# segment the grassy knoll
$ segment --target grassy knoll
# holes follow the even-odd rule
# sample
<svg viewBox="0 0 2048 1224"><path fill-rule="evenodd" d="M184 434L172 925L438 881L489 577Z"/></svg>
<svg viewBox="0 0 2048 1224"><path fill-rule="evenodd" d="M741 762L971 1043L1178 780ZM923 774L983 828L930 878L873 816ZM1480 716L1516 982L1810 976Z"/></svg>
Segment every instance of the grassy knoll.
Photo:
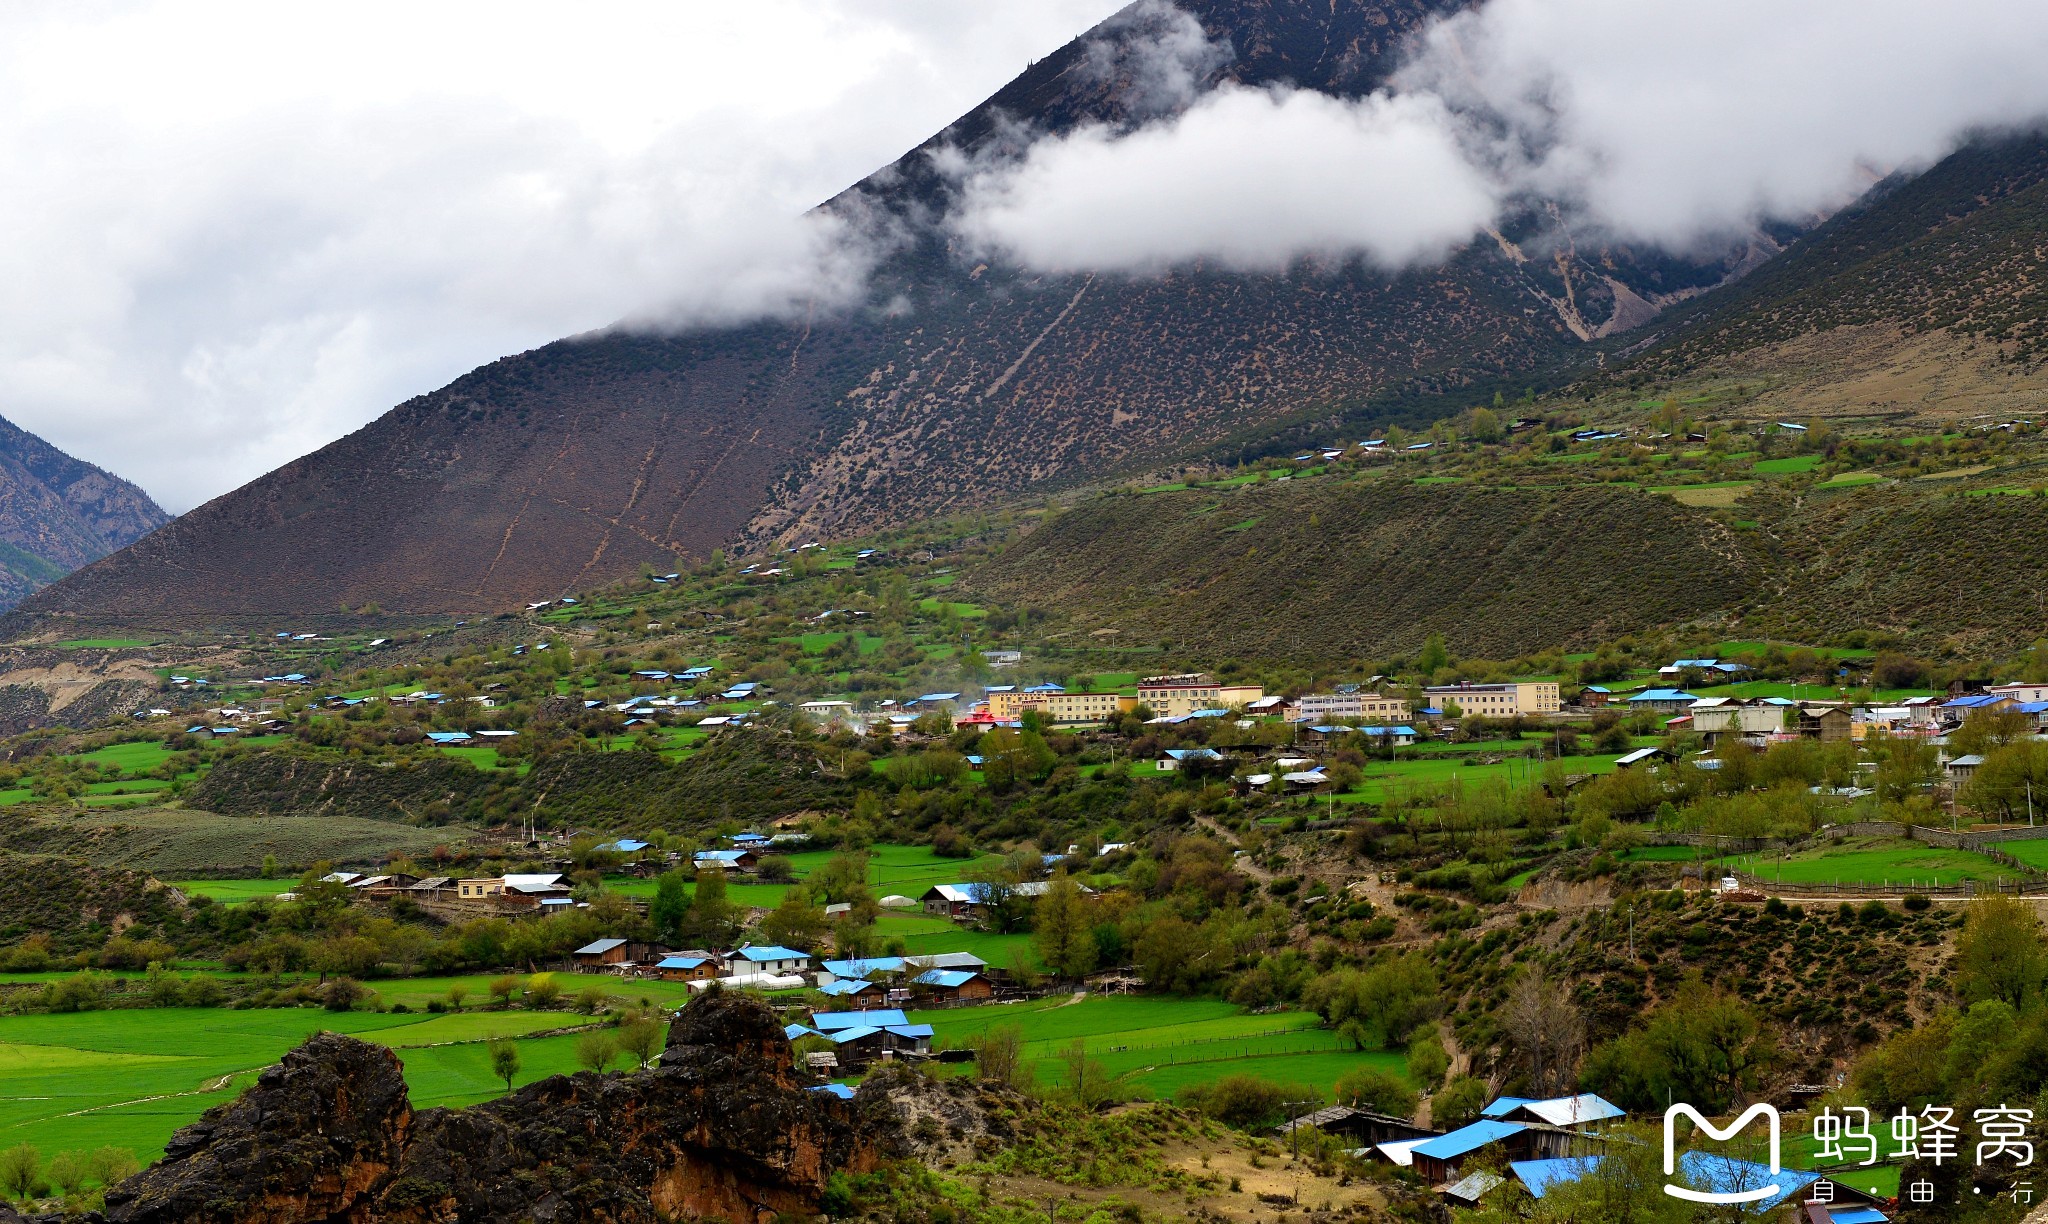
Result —
<svg viewBox="0 0 2048 1224"><path fill-rule="evenodd" d="M1752 855L1730 856L1717 861L1752 873L1765 880L1796 884L1892 884L1904 887L1954 884L1964 880L2010 879L2019 873L1982 855L1896 839L1860 838L1782 858Z"/></svg>

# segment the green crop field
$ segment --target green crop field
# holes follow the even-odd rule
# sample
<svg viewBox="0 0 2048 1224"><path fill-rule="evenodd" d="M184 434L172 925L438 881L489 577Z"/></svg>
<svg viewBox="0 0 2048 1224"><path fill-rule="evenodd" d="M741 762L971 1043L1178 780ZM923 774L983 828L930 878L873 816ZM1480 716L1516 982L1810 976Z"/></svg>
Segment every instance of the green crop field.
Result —
<svg viewBox="0 0 2048 1224"><path fill-rule="evenodd" d="M402 1059L414 1106L470 1104L500 1095L504 1086L490 1074L486 1042L500 1038L514 1039L522 1059L515 1085L575 1070L574 1033L544 1037L593 1023L576 1011L488 1010L476 1001L488 998L486 977L375 983L384 1001L422 1007L460 979L471 991L467 1011L452 1014L332 1013L319 1010L131 1009L0 1017L0 1146L31 1142L45 1154L110 1145L130 1148L145 1162L156 1158L171 1133L211 1106L232 1099L259 1071L314 1032L342 1032L390 1047ZM597 984L618 1002L648 1001L668 1008L681 1003L688 989L677 983L641 982L567 974L557 977L568 995Z"/></svg>
<svg viewBox="0 0 2048 1224"><path fill-rule="evenodd" d="M2008 854L2031 867L2048 871L2048 840L2028 840L2024 839L1992 843L1993 848Z"/></svg>
<svg viewBox="0 0 2048 1224"><path fill-rule="evenodd" d="M1336 803L1381 803L1404 789L1445 786L1455 782L1503 781L1514 787L1538 781L1547 763L1518 758L1495 764L1465 764L1462 757L1439 754L1405 754L1393 762L1372 759L1364 768L1364 781L1356 791L1334 796ZM1602 754L1569 756L1557 759L1568 774L1595 774L1613 771L1615 755Z"/></svg>
<svg viewBox="0 0 2048 1224"><path fill-rule="evenodd" d="M89 638L62 641L58 644L60 649L70 650L85 649L115 649L142 648L150 646L150 642L138 639L118 638Z"/></svg>
<svg viewBox="0 0 2048 1224"><path fill-rule="evenodd" d="M425 828L366 818L335 816L262 817L224 816L202 811L147 806L118 812L56 812L28 817L56 835L43 841L51 852L74 853L98 865L147 871L164 879L190 878L213 872L254 876L268 854L293 873L317 862L370 865L394 854L424 855L438 845L456 845L467 839L465 829ZM118 802L125 797L104 796Z"/></svg>
<svg viewBox="0 0 2048 1224"><path fill-rule="evenodd" d="M294 881L275 879L222 879L218 880L185 880L171 881L172 886L190 896L208 896L221 903L236 904L260 898L272 897L281 892L290 891Z"/></svg>
<svg viewBox="0 0 2048 1224"><path fill-rule="evenodd" d="M1753 470L1760 474L1789 474L1812 471L1821 461L1824 456L1817 454L1806 454L1795 456L1759 461L1753 465Z"/></svg>
<svg viewBox="0 0 2048 1224"><path fill-rule="evenodd" d="M1894 839L1847 839L1840 847L1829 846L1783 859L1756 855L1728 856L1718 862L1752 873L1763 880L1797 884L1891 884L1905 887L1955 884L1963 880L2011 879L2019 873L1982 855Z"/></svg>
<svg viewBox="0 0 2048 1224"><path fill-rule="evenodd" d="M955 1046L991 1028L1015 1024L1025 1034L1025 1056L1039 1061L1038 1075L1054 1082L1064 1073L1057 1057L1079 1038L1091 1057L1135 1087L1164 1098L1188 1084L1207 1082L1232 1074L1249 1073L1280 1082L1308 1084L1325 1093L1336 1078L1358 1066L1379 1066L1405 1078L1405 1060L1399 1053L1350 1051L1336 1034L1320 1028L1320 1019L1308 1012L1251 1013L1219 1000L1145 996L1089 997L1078 1002L1062 997L1024 1003L914 1013L913 1022L933 1024L936 1045Z"/></svg>

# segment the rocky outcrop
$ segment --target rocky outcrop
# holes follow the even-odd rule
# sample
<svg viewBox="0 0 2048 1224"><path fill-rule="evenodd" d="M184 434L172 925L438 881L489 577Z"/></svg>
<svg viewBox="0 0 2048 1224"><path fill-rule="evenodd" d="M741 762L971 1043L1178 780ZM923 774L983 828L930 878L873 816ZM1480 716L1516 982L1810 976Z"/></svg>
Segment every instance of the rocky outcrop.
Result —
<svg viewBox="0 0 2048 1224"><path fill-rule="evenodd" d="M411 1110L397 1059L387 1050L343 1036L320 1035L291 1053L237 1102L213 1110L175 1136L163 1161L108 1194L106 1216L116 1224L285 1224L291 1222L601 1221L634 1224L680 1219L768 1221L781 1214L814 1214L831 1172L871 1170L901 1142L895 1114L877 1093L846 1102L802 1088L779 1024L759 1000L713 991L693 1001L672 1023L667 1047L655 1069L635 1075L558 1075L474 1108Z"/></svg>

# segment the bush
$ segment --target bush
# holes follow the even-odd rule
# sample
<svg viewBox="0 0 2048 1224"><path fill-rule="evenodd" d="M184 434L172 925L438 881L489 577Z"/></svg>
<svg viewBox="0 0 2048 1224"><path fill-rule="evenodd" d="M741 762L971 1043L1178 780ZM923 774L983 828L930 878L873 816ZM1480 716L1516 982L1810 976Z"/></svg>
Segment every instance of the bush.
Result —
<svg viewBox="0 0 2048 1224"><path fill-rule="evenodd" d="M780 855L769 855L759 860L756 869L759 880L768 883L787 883L794 878L793 862L787 857Z"/></svg>
<svg viewBox="0 0 2048 1224"><path fill-rule="evenodd" d="M1905 897L1902 904L1906 911L1917 913L1924 911L1930 908L1932 904L1931 900L1928 896L1921 894L1910 894Z"/></svg>
<svg viewBox="0 0 2048 1224"><path fill-rule="evenodd" d="M363 987L352 978L338 977L329 980L320 988L321 1005L330 1012L346 1012L352 1010L365 994Z"/></svg>
<svg viewBox="0 0 2048 1224"><path fill-rule="evenodd" d="M526 987L526 1002L531 1010L545 1010L551 1008L559 999L562 993L562 987L552 974L535 974L528 981Z"/></svg>
<svg viewBox="0 0 2048 1224"><path fill-rule="evenodd" d="M95 1008L104 1001L106 990L105 977L90 970L86 970L55 982L46 983L41 990L40 1001L47 1010L54 1012L74 1012Z"/></svg>
<svg viewBox="0 0 2048 1224"><path fill-rule="evenodd" d="M1314 1091L1298 1085L1283 1085L1249 1074L1233 1074L1208 1084L1189 1085L1175 1095L1176 1103L1236 1128L1248 1130L1264 1129L1286 1121L1290 1111L1308 1112L1307 1105L1321 1099Z"/></svg>
<svg viewBox="0 0 2048 1224"><path fill-rule="evenodd" d="M1334 1091L1337 1102L1400 1117L1412 1117L1418 1105L1418 1094L1391 1073L1368 1067L1348 1072L1337 1080Z"/></svg>

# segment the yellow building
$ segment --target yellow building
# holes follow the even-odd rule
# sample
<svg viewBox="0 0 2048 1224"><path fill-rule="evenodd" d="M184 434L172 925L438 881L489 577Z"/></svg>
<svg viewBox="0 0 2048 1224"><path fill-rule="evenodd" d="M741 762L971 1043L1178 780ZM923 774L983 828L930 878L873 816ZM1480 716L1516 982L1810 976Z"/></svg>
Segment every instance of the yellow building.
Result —
<svg viewBox="0 0 2048 1224"><path fill-rule="evenodd" d="M1556 682L1520 682L1515 683L1466 684L1428 687L1423 691L1430 707L1441 709L1451 702L1464 714L1495 718L1554 713L1561 709L1559 687Z"/></svg>
<svg viewBox="0 0 2048 1224"><path fill-rule="evenodd" d="M1139 682L1137 700L1151 709L1158 717L1177 717L1203 710L1224 709L1247 704L1264 696L1262 687L1257 685L1221 685L1207 673L1185 673L1181 674L1149 677Z"/></svg>
<svg viewBox="0 0 2048 1224"><path fill-rule="evenodd" d="M1103 721L1135 707L1137 699L1111 692L997 691L988 693L989 713L1000 721L1015 721L1028 709L1035 709L1054 723L1079 723Z"/></svg>

